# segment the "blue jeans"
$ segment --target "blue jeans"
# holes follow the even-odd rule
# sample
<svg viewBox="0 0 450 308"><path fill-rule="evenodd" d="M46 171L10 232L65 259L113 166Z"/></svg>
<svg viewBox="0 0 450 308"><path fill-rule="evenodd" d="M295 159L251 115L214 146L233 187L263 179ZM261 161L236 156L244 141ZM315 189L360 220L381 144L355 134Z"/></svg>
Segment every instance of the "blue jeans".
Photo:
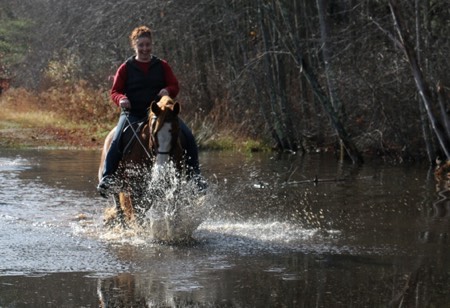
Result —
<svg viewBox="0 0 450 308"><path fill-rule="evenodd" d="M128 125L128 121L131 123L135 123L143 120L142 116L138 116L124 112L121 112L114 136L104 162L102 178L114 175L122 158L123 154L120 148L120 142L123 130ZM183 121L179 118L179 124L181 133L186 141L185 150L186 151L185 155L186 163L191 172L195 175L200 173L198 154L198 148L194 137L191 131Z"/></svg>
<svg viewBox="0 0 450 308"><path fill-rule="evenodd" d="M185 157L186 163L189 169L189 174L191 171L193 175L199 175L200 171L198 153L198 149L196 141L194 136L192 132L183 121L179 118L179 124L181 133L186 141L184 148L185 152Z"/></svg>

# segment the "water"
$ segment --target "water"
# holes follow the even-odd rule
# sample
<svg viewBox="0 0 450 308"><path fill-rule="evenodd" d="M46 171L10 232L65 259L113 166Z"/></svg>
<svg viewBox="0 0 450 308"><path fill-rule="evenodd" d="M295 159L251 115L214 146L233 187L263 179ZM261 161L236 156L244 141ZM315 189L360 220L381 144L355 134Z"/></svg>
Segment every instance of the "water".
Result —
<svg viewBox="0 0 450 308"><path fill-rule="evenodd" d="M427 306L444 307L450 302L450 258L449 233L450 205L447 192L437 185L427 165L399 166L368 164L361 167L337 163L332 157L316 155L299 157L264 154L246 155L235 153L202 153L201 160L204 174L211 184L211 191L205 198L206 213L187 212L183 215L198 219L201 223L193 233L194 242L171 245L154 241L151 233L141 230L117 231L103 227L104 209L112 204L96 195L95 190L99 153L94 151L43 150L15 151L2 149L0 156L0 307L99 307L99 302L105 307L360 307L386 306L421 307Z"/></svg>

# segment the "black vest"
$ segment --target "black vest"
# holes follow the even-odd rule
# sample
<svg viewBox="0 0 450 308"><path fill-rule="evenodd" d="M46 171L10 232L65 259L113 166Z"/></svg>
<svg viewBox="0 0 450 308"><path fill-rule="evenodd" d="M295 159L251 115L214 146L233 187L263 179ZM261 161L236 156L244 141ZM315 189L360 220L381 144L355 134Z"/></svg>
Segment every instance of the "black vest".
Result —
<svg viewBox="0 0 450 308"><path fill-rule="evenodd" d="M164 75L164 71L162 62L159 58L152 56L147 74L143 72L136 62L134 56L126 60L127 79L125 85L125 93L131 104L131 113L143 117L147 115L151 102L152 102L158 99L157 95L162 88L166 87Z"/></svg>

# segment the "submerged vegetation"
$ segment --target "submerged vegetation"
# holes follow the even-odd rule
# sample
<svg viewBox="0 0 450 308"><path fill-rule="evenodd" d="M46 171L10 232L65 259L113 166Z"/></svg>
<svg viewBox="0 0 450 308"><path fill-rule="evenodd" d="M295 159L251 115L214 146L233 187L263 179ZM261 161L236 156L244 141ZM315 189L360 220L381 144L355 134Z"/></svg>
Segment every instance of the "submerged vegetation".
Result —
<svg viewBox="0 0 450 308"><path fill-rule="evenodd" d="M51 126L66 132L75 131L91 144L101 143L101 139L114 124L117 111L109 101L108 93L115 70L131 53L127 36L133 27L143 24L151 26L155 32L154 54L169 61L179 80L182 88L178 99L182 105L182 116L193 130L202 148L257 150L273 148L284 151L305 152L326 150L346 155L352 162L361 162L363 157L378 156L394 161L428 160L433 163L437 157L450 159L449 87L448 81L450 41L449 7L446 0L409 1L405 0L361 1L291 1L285 0L263 1L115 1L115 6L106 1L53 1L41 0L27 1L3 0L0 4L0 79L3 92L0 105L10 112L0 114L3 132L12 122L31 121L40 129ZM18 120L19 112L34 113L34 120L29 113Z"/></svg>

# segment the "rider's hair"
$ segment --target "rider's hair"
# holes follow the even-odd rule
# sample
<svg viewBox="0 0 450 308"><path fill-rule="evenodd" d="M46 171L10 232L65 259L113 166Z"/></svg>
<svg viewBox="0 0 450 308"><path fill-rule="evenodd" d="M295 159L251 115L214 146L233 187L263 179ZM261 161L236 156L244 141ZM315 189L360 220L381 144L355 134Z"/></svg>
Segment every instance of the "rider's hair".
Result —
<svg viewBox="0 0 450 308"><path fill-rule="evenodd" d="M148 37L151 41L152 39L152 33L150 28L146 26L141 26L137 27L131 32L130 39L131 46L134 47L137 39L141 37Z"/></svg>

